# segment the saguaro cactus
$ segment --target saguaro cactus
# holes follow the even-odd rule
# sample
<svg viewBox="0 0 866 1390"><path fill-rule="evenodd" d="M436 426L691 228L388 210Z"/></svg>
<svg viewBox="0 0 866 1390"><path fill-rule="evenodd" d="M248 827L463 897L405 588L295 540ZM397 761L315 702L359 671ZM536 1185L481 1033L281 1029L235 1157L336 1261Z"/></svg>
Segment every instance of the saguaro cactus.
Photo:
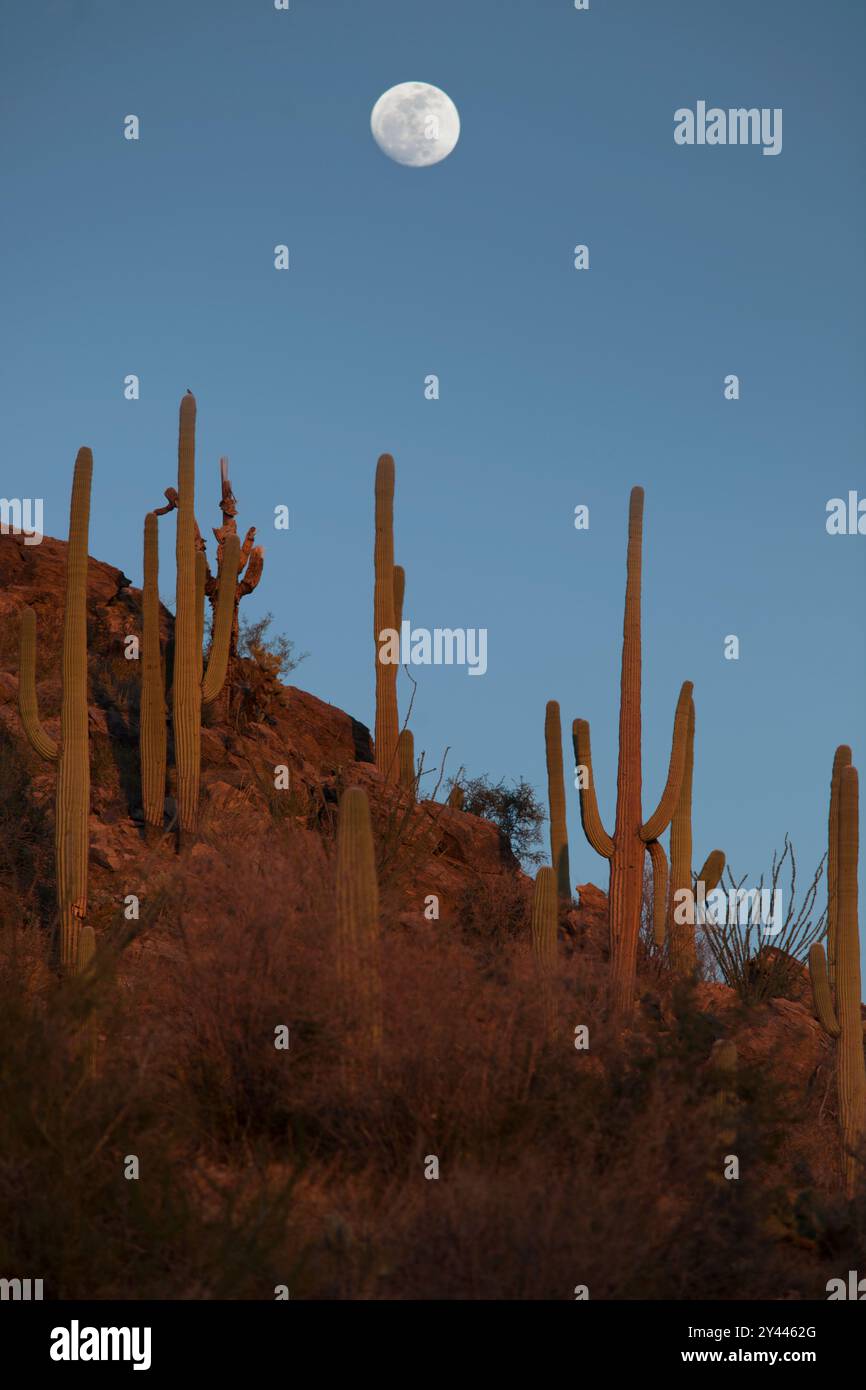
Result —
<svg viewBox="0 0 866 1390"><path fill-rule="evenodd" d="M696 968L696 945L694 911L683 913L683 899L677 904L676 895L685 892L692 893L692 794L694 755L695 713L694 699L689 700L685 761L680 794L671 822L670 835L670 873L669 940L670 962L673 973L682 977L690 976ZM724 870L725 856L721 850L713 850L706 860L699 877L707 894L715 889ZM692 921L677 920L687 915Z"/></svg>
<svg viewBox="0 0 866 1390"><path fill-rule="evenodd" d="M383 662L380 658L380 637L383 632L395 629L395 591L393 524L393 503L395 476L394 459L385 453L378 460L375 485L374 612L374 640L376 652L376 686L375 751L377 768L389 781L398 781L399 763L397 754L398 734L397 683L398 665L393 662Z"/></svg>
<svg viewBox="0 0 866 1390"><path fill-rule="evenodd" d="M351 787L344 791L340 802L337 835L336 889L336 961L337 973L349 1011L358 1021L362 1052L378 1052L382 1037L381 997L378 950L380 930L378 889L373 838L368 800L363 788Z"/></svg>
<svg viewBox="0 0 866 1390"><path fill-rule="evenodd" d="M172 710L177 774L178 821L182 837L196 832L200 779L201 706L217 697L226 678L240 550L237 534L227 536L224 545L208 666L202 680L201 619L202 590L194 507L196 402L189 391L181 401L179 433L176 561L177 573L173 700Z"/></svg>
<svg viewBox="0 0 866 1390"><path fill-rule="evenodd" d="M611 1001L613 1010L625 1019L633 1010L645 848L660 837L669 824L679 797L685 759L688 707L692 692L691 682L684 682L677 703L667 781L658 806L648 820L643 822L641 798L641 566L644 489L633 488L630 500L626 591L622 655L616 821L613 837L603 828L593 780L589 722L579 719L574 722L573 732L576 762L585 772L580 778L580 801L583 829L592 847L610 862L609 910L610 916Z"/></svg>
<svg viewBox="0 0 866 1390"><path fill-rule="evenodd" d="M571 892L564 781L560 708L557 701L549 701L546 706L545 723L545 738L550 824L551 862L556 875L559 897L571 900Z"/></svg>
<svg viewBox="0 0 866 1390"><path fill-rule="evenodd" d="M158 575L158 518L153 511L145 517L144 534L143 622L140 716L140 750L143 810L146 826L161 829L163 824L167 752L166 713L163 670L161 656Z"/></svg>
<svg viewBox="0 0 866 1390"><path fill-rule="evenodd" d="M404 729L400 734L398 742L400 766L400 784L414 799L416 791L416 776L414 746L414 736L410 730Z"/></svg>
<svg viewBox="0 0 866 1390"><path fill-rule="evenodd" d="M864 1064L857 876L859 849L859 791L857 770L850 764L850 749L844 746L837 750L831 786L830 843L835 880L827 886L832 907L835 956L835 980L830 979L823 947L815 942L808 955L817 1016L830 1036L836 1039L838 1107L842 1142L842 1166L846 1195L853 1198L860 1178L858 1156L866 1134L866 1068Z"/></svg>
<svg viewBox="0 0 866 1390"><path fill-rule="evenodd" d="M90 785L87 682L87 618L86 611L89 516L93 458L90 449L81 448L76 459L71 498L62 653L62 687L61 726L59 744L46 733L39 720L35 675L36 617L31 608L22 615L20 666L19 707L23 726L34 749L46 760L57 763L55 826L55 855L58 902L61 970L73 974L77 963L79 930L87 909Z"/></svg>

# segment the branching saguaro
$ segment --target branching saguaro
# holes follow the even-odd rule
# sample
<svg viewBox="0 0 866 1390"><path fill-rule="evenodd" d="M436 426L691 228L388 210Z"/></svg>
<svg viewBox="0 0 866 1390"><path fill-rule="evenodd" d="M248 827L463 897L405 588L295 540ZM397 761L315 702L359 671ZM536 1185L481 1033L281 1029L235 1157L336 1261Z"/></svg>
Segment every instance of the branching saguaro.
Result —
<svg viewBox="0 0 866 1390"><path fill-rule="evenodd" d="M378 770L390 781L399 781L397 681L398 662L381 660L382 633L394 632L397 600L402 610L402 573L395 577L393 527L393 505L395 478L394 460L389 454L384 454L378 459L375 484L374 609L375 677L376 710L375 715L375 754Z"/></svg>
<svg viewBox="0 0 866 1390"><path fill-rule="evenodd" d="M172 710L177 777L178 821L181 839L194 835L197 825L200 779L201 704L213 701L222 690L227 670L240 548L236 533L225 540L208 666L202 679L202 575L194 511L196 402L189 391L180 404L176 557L177 577L173 700Z"/></svg>
<svg viewBox="0 0 866 1390"><path fill-rule="evenodd" d="M692 862L692 796L694 757L695 713L694 699L689 699L685 762L680 795L671 821L670 838L670 902L668 917L670 964L674 974L684 978L692 975L696 967L696 949ZM725 868L725 854L719 850L712 850L697 877L704 885L704 892L709 893L717 887Z"/></svg>
<svg viewBox="0 0 866 1390"><path fill-rule="evenodd" d="M836 1039L837 1088L842 1147L842 1167L846 1196L853 1198L862 1179L859 1157L866 1134L866 1067L864 1063L857 877L859 852L859 791L857 770L851 765L851 749L844 745L837 750L832 773L829 827L830 842L828 863L832 864L832 877L828 868L828 941L835 958L834 979L829 975L827 960L820 942L813 945L808 956L817 1016L831 1038Z"/></svg>
<svg viewBox="0 0 866 1390"><path fill-rule="evenodd" d="M575 720L573 730L575 754L579 772L581 819L589 844L610 863L609 903L610 921L611 1005L614 1012L627 1020L633 1009L645 855L669 825L679 798L685 761L689 702L693 691L690 681L683 684L677 704L667 779L659 804L648 820L643 821L641 789L641 591L643 488L635 487L630 497L626 595L623 634L616 817L614 834L609 836L602 823L594 785L589 723L582 719Z"/></svg>
<svg viewBox="0 0 866 1390"><path fill-rule="evenodd" d="M566 900L571 900L571 892L562 747L560 708L557 701L549 701L546 706L545 721L545 739L550 825L551 862L557 879L557 890L560 897Z"/></svg>
<svg viewBox="0 0 866 1390"><path fill-rule="evenodd" d="M35 670L36 646L36 618L33 609L26 608L22 616L20 659L19 708L23 727L35 751L48 761L57 763L55 826L55 852L59 923L59 951L61 970L69 975L77 970L79 933L87 910L89 841L90 767L89 762L87 640L87 572L92 453L83 447L76 458L71 499L62 649L62 698L60 738L58 743L43 729L38 712Z"/></svg>

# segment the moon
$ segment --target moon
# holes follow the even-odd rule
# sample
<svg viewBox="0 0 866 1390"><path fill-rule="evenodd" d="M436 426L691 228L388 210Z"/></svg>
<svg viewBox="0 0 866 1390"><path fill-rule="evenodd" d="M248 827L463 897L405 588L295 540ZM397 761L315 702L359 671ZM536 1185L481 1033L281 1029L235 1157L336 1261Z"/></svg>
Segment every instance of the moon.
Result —
<svg viewBox="0 0 866 1390"><path fill-rule="evenodd" d="M379 98L372 111L371 128L373 136L380 149L390 158L401 165L419 168L438 163L452 152L460 136L460 121L456 106L447 94L431 84L420 82L407 82L392 87Z"/></svg>

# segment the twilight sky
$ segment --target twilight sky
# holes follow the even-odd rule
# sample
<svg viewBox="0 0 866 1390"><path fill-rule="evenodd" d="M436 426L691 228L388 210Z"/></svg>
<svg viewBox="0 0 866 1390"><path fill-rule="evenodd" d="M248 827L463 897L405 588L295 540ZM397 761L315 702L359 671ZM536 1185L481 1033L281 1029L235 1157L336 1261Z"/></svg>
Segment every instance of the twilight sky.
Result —
<svg viewBox="0 0 866 1390"><path fill-rule="evenodd" d="M866 537L826 534L826 501L865 486L863 397L866 290L862 84L866 8L852 0L725 0L594 0L583 14L568 0L296 0L282 13L268 0L10 1L4 15L1 393L4 427L3 496L43 496L46 532L65 537L72 461L82 442L95 450L91 552L141 581L141 520L176 479L177 405L188 386L199 402L198 516L203 528L218 523L218 454L230 455L241 529L256 524L266 552L264 579L247 612L274 611L277 627L310 652L296 683L373 723L372 565L374 461L385 449L396 456L396 557L407 569L406 615L417 625L488 628L488 674L472 680L458 667L416 670L415 747L475 774L526 776L544 793L543 708L557 697L565 721L589 718L602 815L612 827L628 491L644 485L644 809L652 811L664 780L676 692L685 677L696 683L695 862L719 844L738 873L757 877L788 830L809 876L824 847L833 748L846 740L865 769L866 652L863 619ZM388 87L417 79L440 86L458 106L462 135L453 155L429 169L404 168L385 158L370 135L370 109ZM783 152L769 159L756 147L676 146L673 111L697 105L783 108ZM584 841L571 791L572 880L607 883L607 868ZM163 530L163 593L173 594L172 519ZM291 531L273 531L273 508L290 507ZM590 271L573 270L575 244L589 244ZM126 374L140 375L141 400L123 400ZM739 635L740 661L723 660L725 635ZM273 269L275 244L290 246L290 270ZM728 373L741 377L741 400L722 398ZM140 141L123 139L125 115L140 117ZM424 378L440 376L440 400L424 400ZM590 506L589 531L572 526L577 504Z"/></svg>

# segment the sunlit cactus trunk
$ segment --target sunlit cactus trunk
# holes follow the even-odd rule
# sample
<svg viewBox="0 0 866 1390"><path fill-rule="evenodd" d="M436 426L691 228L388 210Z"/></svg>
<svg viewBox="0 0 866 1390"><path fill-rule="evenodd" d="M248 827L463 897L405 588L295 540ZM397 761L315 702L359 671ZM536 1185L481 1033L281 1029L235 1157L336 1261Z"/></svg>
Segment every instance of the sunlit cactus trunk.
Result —
<svg viewBox="0 0 866 1390"><path fill-rule="evenodd" d="M642 819L641 776L641 587L643 488L633 488L630 500L626 590L622 653L616 819L613 838L603 829L593 780L589 724L576 719L573 731L577 764L588 771L580 786L582 826L592 847L610 862L609 891L611 1002L612 1011L626 1020L633 1012L638 938L640 930L644 859L648 844L657 840L669 824L679 797L684 765L691 682L683 683L677 705L667 781L656 811L645 823Z"/></svg>
<svg viewBox="0 0 866 1390"><path fill-rule="evenodd" d="M161 651L158 576L158 517L152 512L145 517L144 540L142 674L140 709L140 751L143 811L146 827L161 830L164 816L167 749L166 709Z"/></svg>
<svg viewBox="0 0 866 1390"><path fill-rule="evenodd" d="M382 1014L379 951L380 925L378 888L369 804L364 789L353 787L344 791L340 802L337 835L336 889L336 966L347 1017L356 1023L358 1032L346 1042L353 1054L345 1059L350 1072L353 1059L368 1062L379 1054L382 1036Z"/></svg>
<svg viewBox="0 0 866 1390"><path fill-rule="evenodd" d="M201 653L198 644L199 625L196 590L196 530L194 510L196 401L190 392L182 400L180 410L178 460L178 493L176 551L176 604L173 688L173 718L177 789L178 819L181 834L195 832L197 820L200 777Z"/></svg>
<svg viewBox="0 0 866 1390"><path fill-rule="evenodd" d="M833 864L833 875L828 874L828 909L835 953L835 979L831 978L823 948L818 942L811 947L808 959L817 1015L830 1036L836 1039L838 1111L842 1142L842 1167L846 1196L853 1198L862 1180L860 1155L866 1134L866 1066L864 1062L857 874L859 854L859 788L857 771L851 764L851 749L841 745L834 760L831 785L830 840L828 861Z"/></svg>
<svg viewBox="0 0 866 1390"><path fill-rule="evenodd" d="M397 684L398 663L384 662L380 659L380 640L382 632L395 631L395 594L393 519L393 505L395 474L394 459L384 453L378 460L375 485L374 612L374 632L376 671L375 756L378 769L390 782L399 780Z"/></svg>
<svg viewBox="0 0 866 1390"><path fill-rule="evenodd" d="M87 648L87 572L92 453L83 447L76 458L71 499L62 648L62 696L60 740L56 743L44 730L39 719L35 678L36 615L28 609L22 618L19 705L23 726L34 749L47 761L57 762L55 825L55 854L59 925L59 954L61 970L68 974L76 971L80 928L87 912L90 791Z"/></svg>
<svg viewBox="0 0 866 1390"><path fill-rule="evenodd" d="M557 879L557 888L560 898L571 900L571 892L562 747L560 708L557 701L549 701L546 706L545 721L545 739L550 825L551 862Z"/></svg>

